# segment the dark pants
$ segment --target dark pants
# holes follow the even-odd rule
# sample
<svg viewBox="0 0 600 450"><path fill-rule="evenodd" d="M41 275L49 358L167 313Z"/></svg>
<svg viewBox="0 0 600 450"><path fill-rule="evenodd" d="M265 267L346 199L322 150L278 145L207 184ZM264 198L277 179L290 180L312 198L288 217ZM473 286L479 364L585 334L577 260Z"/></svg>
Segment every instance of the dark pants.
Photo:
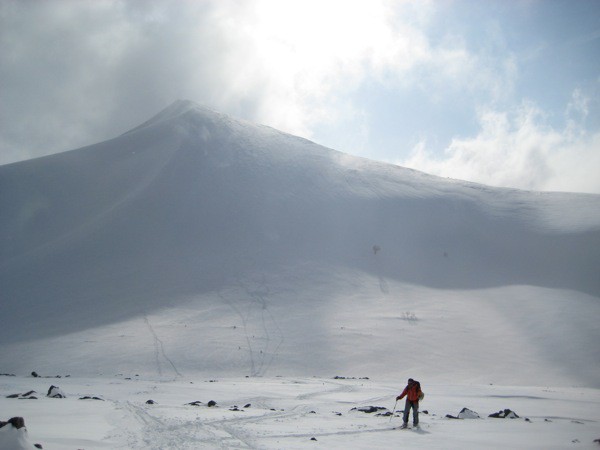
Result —
<svg viewBox="0 0 600 450"><path fill-rule="evenodd" d="M413 425L416 426L418 425L418 408L419 406L418 401L414 402L412 402L407 399L405 405L404 413L403 417L403 421L406 425L408 423L410 411L412 407L413 410Z"/></svg>

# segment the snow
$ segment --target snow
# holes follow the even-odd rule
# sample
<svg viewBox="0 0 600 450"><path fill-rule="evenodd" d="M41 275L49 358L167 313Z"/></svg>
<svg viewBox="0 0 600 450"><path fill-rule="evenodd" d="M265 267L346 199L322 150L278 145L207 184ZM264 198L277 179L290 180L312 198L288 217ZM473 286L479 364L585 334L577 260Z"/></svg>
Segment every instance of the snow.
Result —
<svg viewBox="0 0 600 450"><path fill-rule="evenodd" d="M569 448L577 439L579 448L592 448L598 436L597 412L600 405L598 390L585 388L557 388L489 385L426 384L427 398L422 402L420 417L421 430L398 430L402 422L400 411L393 418L351 410L355 407L382 406L389 412L394 406L394 398L404 386L400 381L284 377L268 378L182 379L174 381L148 380L142 377L115 375L111 377L46 379L22 377L0 378L0 388L4 393L28 389L44 391L49 383L58 383L68 393L65 399L42 398L29 401L0 398L0 409L26 418L30 442L41 443L45 449L162 448L192 449L197 448L252 448L271 449L332 448L457 448L471 449L484 448ZM480 414L481 420L447 420L446 414L456 415L465 406ZM519 415L520 419L493 419L487 415L508 407ZM99 394L106 401L78 400L82 396ZM194 407L188 404L199 399L203 404ZM215 407L206 406L209 400L217 401ZM146 404L151 398L156 404Z"/></svg>
<svg viewBox="0 0 600 450"><path fill-rule="evenodd" d="M0 420L23 415L32 441L50 448L310 448L366 448L403 445L433 448L565 448L576 443L583 447L599 438L600 340L600 195L525 192L444 179L391 165L352 157L299 138L213 112L181 100L142 125L115 139L77 150L0 167L0 372L17 376L0 378ZM420 380L426 395L421 430L393 430L388 418L349 410L363 406L391 406L409 376ZM450 420L466 407L478 413L482 419ZM492 419L487 416L509 407L520 419ZM33 389L42 394L38 400L4 398ZM66 399L44 397L51 383L63 389ZM217 408L185 406L194 400L217 400ZM61 379L28 377L32 371ZM2 436L17 440L12 431L0 429ZM106 401L77 399L87 394Z"/></svg>

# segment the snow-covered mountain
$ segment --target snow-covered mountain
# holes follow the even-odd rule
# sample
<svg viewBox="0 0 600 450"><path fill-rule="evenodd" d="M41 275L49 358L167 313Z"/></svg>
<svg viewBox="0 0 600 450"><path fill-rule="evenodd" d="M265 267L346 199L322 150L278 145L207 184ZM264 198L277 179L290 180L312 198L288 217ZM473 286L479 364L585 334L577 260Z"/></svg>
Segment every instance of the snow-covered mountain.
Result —
<svg viewBox="0 0 600 450"><path fill-rule="evenodd" d="M600 312L600 195L524 192L438 178L396 166L350 156L264 126L239 121L180 100L144 124L112 140L68 152L0 167L0 372L70 374L156 373L167 378L185 374L280 375L413 376L438 380L600 386L600 329L596 322Z"/></svg>

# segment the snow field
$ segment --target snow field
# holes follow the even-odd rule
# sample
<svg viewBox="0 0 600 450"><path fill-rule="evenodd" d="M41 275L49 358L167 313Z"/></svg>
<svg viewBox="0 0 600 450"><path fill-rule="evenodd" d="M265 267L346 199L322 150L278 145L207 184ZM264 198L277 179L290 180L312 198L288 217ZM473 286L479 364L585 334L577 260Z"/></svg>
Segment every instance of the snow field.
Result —
<svg viewBox="0 0 600 450"><path fill-rule="evenodd" d="M320 378L227 378L215 380L157 381L136 377L130 380L115 376L83 379L75 378L45 379L25 377L1 377L0 382L0 409L25 418L30 442L41 443L46 449L101 448L128 449L259 448L263 449L348 448L388 448L400 445L409 448L549 448L594 448L593 440L600 437L597 413L600 407L600 391L595 389L481 385L423 384L427 395L421 406L421 430L399 430L401 417L376 416L350 409L362 406L380 406L392 409L395 397L403 387L403 383L363 380ZM445 418L446 414L456 415L465 406L479 413L482 419L454 420ZM6 395L32 389L43 395L37 400L6 399ZM50 383L58 385L68 394L66 399L46 399L45 392ZM507 407L515 411L521 419L493 419L486 416ZM78 400L83 395L97 395L106 401ZM197 400L204 402L200 407L186 404ZM210 399L218 402L215 407L205 406ZM151 398L156 404L145 404ZM241 411L232 411L234 404Z"/></svg>

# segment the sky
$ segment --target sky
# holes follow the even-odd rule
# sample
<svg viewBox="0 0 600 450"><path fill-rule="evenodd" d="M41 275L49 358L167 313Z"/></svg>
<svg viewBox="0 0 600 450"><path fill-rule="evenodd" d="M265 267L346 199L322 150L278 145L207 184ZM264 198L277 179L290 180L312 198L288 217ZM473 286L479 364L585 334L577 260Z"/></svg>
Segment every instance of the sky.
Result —
<svg viewBox="0 0 600 450"><path fill-rule="evenodd" d="M383 0L220 0L174 1L72 0L22 1L0 0L0 165L81 147L115 137L142 123L177 99L187 99L231 116L271 126L343 152L409 167L437 175L497 186L536 190L600 193L600 0L387 1Z"/></svg>

